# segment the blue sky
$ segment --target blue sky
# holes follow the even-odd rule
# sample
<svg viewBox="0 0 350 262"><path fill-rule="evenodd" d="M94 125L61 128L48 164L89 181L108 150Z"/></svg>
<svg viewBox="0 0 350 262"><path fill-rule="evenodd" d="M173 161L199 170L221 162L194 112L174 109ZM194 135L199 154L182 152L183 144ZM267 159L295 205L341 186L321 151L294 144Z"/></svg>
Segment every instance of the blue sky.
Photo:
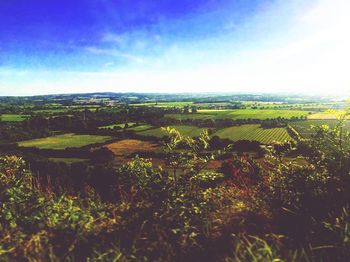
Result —
<svg viewBox="0 0 350 262"><path fill-rule="evenodd" d="M350 39L348 30L350 5L348 0L183 0L176 1L164 0L74 0L1 0L0 5L0 95L16 95L105 91L122 92L210 92L214 91L233 92L287 92L328 93L350 91L350 81L348 72L350 57L349 47Z"/></svg>

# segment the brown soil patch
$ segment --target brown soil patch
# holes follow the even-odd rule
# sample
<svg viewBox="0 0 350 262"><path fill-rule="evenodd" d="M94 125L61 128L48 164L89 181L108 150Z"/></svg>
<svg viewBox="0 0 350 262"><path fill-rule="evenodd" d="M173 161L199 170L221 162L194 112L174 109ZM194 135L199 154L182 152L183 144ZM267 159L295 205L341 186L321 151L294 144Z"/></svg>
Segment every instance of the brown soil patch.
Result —
<svg viewBox="0 0 350 262"><path fill-rule="evenodd" d="M131 160L131 155L135 153L142 152L151 152L160 151L160 147L156 144L151 142L134 139L125 139L114 143L108 144L103 147L105 147L112 151L115 155L116 156L116 160L120 163L120 162L124 163L130 160Z"/></svg>

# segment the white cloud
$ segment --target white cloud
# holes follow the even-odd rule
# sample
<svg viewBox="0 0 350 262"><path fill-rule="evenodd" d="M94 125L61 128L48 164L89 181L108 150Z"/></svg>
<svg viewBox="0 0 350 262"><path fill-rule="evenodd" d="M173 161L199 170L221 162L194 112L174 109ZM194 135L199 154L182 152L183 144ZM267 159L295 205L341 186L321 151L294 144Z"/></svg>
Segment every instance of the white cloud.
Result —
<svg viewBox="0 0 350 262"><path fill-rule="evenodd" d="M116 58L122 58L134 63L141 64L146 64L146 60L144 58L127 53L121 52L115 49L106 49L94 47L86 47L85 50L93 54L99 55L103 55Z"/></svg>
<svg viewBox="0 0 350 262"><path fill-rule="evenodd" d="M301 8L300 0L292 0L294 8L292 16L287 19L294 22L283 23L284 16L288 14L285 6L264 10L254 18L255 24L251 22L249 32L256 30L274 30L272 39L264 39L264 33L256 34L254 41L248 45L235 49L238 41L243 41L232 36L220 38L209 43L210 48L205 49L206 43L196 43L184 45L175 43L167 48L163 55L155 57L151 60L111 48L102 48L90 47L85 50L94 54L117 59L122 58L139 67L125 66L113 72L30 72L14 73L13 78L17 80L6 83L9 91L18 88L44 93L79 92L108 91L121 92L133 91L138 92L213 92L217 91L234 92L292 92L316 94L327 93L345 93L350 96L350 75L348 71L350 67L350 35L348 27L350 23L350 0L315 0L313 7ZM122 37L110 35L105 36L105 40L120 44L124 41ZM265 27L255 23L266 19L266 15L274 19L278 17L274 24L270 21ZM0 77L10 78L11 71L0 71ZM104 66L109 69L113 67L114 59L109 59ZM30 81L30 76L40 80ZM271 37L270 33L266 32L266 37ZM144 43L140 42L141 48Z"/></svg>

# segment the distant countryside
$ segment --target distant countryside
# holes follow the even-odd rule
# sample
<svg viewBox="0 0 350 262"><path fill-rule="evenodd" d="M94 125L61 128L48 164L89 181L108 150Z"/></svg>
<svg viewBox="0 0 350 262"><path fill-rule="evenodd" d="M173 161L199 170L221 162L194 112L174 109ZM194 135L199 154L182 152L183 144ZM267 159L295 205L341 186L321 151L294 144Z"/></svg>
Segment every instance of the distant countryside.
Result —
<svg viewBox="0 0 350 262"><path fill-rule="evenodd" d="M0 97L0 150L1 198L8 202L1 209L5 216L0 214L2 224L15 235L20 234L29 246L36 236L41 241L49 241L52 251L43 246L38 250L41 257L47 258L46 252L52 252L56 258L61 257L52 241L59 241L63 249L74 257L79 257L78 245L62 242L53 230L63 230L64 234L74 231L74 243L93 245L95 250L105 250L107 258L122 257L128 261L135 256L149 258L169 256L156 245L162 243L172 250L179 250L171 256L181 261L184 256L215 257L231 257L231 245L235 246L237 261L269 261L277 257L304 259L347 255L346 240L342 238L348 231L346 227L347 209L342 209L347 197L338 198L340 194L350 193L346 182L333 188L333 177L342 180L337 174L348 175L347 155L350 126L347 115L347 102L340 98L332 98L267 95L202 95L94 93L90 94L56 95L25 97ZM343 253L327 251L327 253L312 251L309 246L297 246L312 233L319 236L330 235L336 238ZM15 258L24 248L19 240L4 238L0 244L0 251L8 257ZM305 227L302 232L290 226L298 216L314 220L317 214L316 227L297 222ZM209 250L218 241L227 251L199 252L192 244ZM96 233L101 242L111 237L121 244L117 247L107 241L101 246L89 238ZM339 209L342 219L334 223L329 213ZM147 236L165 237L166 241L141 237L135 227ZM84 251L83 256L96 258L95 251ZM284 254L288 242L294 255ZM29 251L32 258L37 258L36 249ZM137 251L125 240L131 238ZM276 240L271 231L284 237ZM331 229L323 228L324 223L330 223ZM43 236L41 232L51 232L52 236ZM319 207L330 202L324 211ZM226 235L226 230L239 235ZM36 220L46 221L37 226ZM22 200L13 202L8 197ZM85 206L84 201L89 201L89 206ZM20 191L11 191L15 187ZM42 202L45 197L49 202ZM324 244L332 244L325 240Z"/></svg>

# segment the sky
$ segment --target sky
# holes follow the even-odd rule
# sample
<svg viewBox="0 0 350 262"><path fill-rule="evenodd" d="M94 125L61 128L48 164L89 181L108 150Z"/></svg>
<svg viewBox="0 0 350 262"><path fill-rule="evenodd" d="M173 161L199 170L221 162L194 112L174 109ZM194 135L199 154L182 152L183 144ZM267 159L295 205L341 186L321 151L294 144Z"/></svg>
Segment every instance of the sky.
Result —
<svg viewBox="0 0 350 262"><path fill-rule="evenodd" d="M342 94L350 95L350 0L141 0L0 0L0 95L28 95L62 93L101 92L217 92L269 93Z"/></svg>

